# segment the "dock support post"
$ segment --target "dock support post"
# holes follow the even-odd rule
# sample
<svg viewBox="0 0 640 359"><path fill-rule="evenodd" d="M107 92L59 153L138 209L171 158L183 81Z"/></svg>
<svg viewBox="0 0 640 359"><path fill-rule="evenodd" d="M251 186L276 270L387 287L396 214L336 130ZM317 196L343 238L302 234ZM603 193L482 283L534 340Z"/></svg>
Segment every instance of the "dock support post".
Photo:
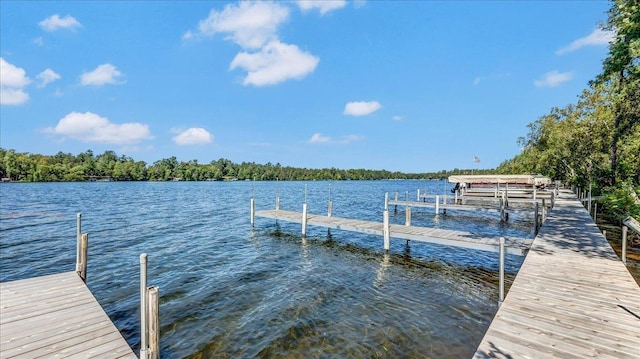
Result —
<svg viewBox="0 0 640 359"><path fill-rule="evenodd" d="M539 213L539 205L537 201L534 204L534 235L538 236L537 235L539 231L539 223L538 219Z"/></svg>
<svg viewBox="0 0 640 359"><path fill-rule="evenodd" d="M140 314L140 334L141 338L140 357L142 359L147 359L148 355L147 328L147 306L147 254L143 252L140 256L140 299L141 303Z"/></svg>
<svg viewBox="0 0 640 359"><path fill-rule="evenodd" d="M595 202L594 205L593 217L594 223L597 223L597 202Z"/></svg>
<svg viewBox="0 0 640 359"><path fill-rule="evenodd" d="M498 307L500 307L504 299L504 265L505 243L505 237L500 237L499 260L499 296Z"/></svg>
<svg viewBox="0 0 640 359"><path fill-rule="evenodd" d="M75 263L78 263L78 259L79 259L81 255L80 252L82 236L81 227L82 218L82 214L81 213L77 213L77 234L76 243L77 241L76 247L77 249L76 254L77 262ZM76 264L76 272L79 272L79 268Z"/></svg>
<svg viewBox="0 0 640 359"><path fill-rule="evenodd" d="M457 190L454 192L455 200L454 204L458 204L458 190Z"/></svg>
<svg viewBox="0 0 640 359"><path fill-rule="evenodd" d="M506 218L505 217L505 212L504 201L501 197L499 200L500 212L500 214L501 222L505 222Z"/></svg>
<svg viewBox="0 0 640 359"><path fill-rule="evenodd" d="M537 191L535 187L533 189L533 200L537 200Z"/></svg>
<svg viewBox="0 0 640 359"><path fill-rule="evenodd" d="M306 236L307 218L307 203L305 203L303 204L302 215L302 235L305 236Z"/></svg>
<svg viewBox="0 0 640 359"><path fill-rule="evenodd" d="M505 201L505 206L508 207L508 183L505 183L505 191L504 195Z"/></svg>
<svg viewBox="0 0 640 359"><path fill-rule="evenodd" d="M541 223L544 223L546 220L547 213L546 202L544 198L542 200L542 218Z"/></svg>
<svg viewBox="0 0 640 359"><path fill-rule="evenodd" d="M80 254L77 258L76 267L76 271L82 280L86 283L87 267L88 242L88 233L82 233L81 238L77 252Z"/></svg>
<svg viewBox="0 0 640 359"><path fill-rule="evenodd" d="M627 265L626 254L627 238L628 228L627 226L623 226L622 229L622 240L621 253L621 257L623 264Z"/></svg>
<svg viewBox="0 0 640 359"><path fill-rule="evenodd" d="M555 192L551 192L551 208L554 208L555 204Z"/></svg>
<svg viewBox="0 0 640 359"><path fill-rule="evenodd" d="M405 208L406 217L405 222L405 226L410 226L411 224L411 207L407 206Z"/></svg>
<svg viewBox="0 0 640 359"><path fill-rule="evenodd" d="M390 243L389 222L388 199L388 193L385 193L384 211L383 214L383 233L384 247L385 251L389 251L390 247Z"/></svg>
<svg viewBox="0 0 640 359"><path fill-rule="evenodd" d="M159 336L160 332L159 321L159 287L147 287L147 308L148 312L147 316L148 320L148 324L147 328L148 332L148 357L151 359L158 359L160 355L159 344Z"/></svg>
<svg viewBox="0 0 640 359"><path fill-rule="evenodd" d="M588 211L590 214L592 207L592 187L590 183L588 193Z"/></svg>
<svg viewBox="0 0 640 359"><path fill-rule="evenodd" d="M417 192L417 201L420 201L420 189L418 189Z"/></svg>
<svg viewBox="0 0 640 359"><path fill-rule="evenodd" d="M395 202L399 201L398 200L398 192L395 192L394 197ZM398 213L397 212L397 204L394 204L394 214Z"/></svg>
<svg viewBox="0 0 640 359"><path fill-rule="evenodd" d="M279 197L276 197L276 205L275 209L278 210L280 209L280 201Z"/></svg>
<svg viewBox="0 0 640 359"><path fill-rule="evenodd" d="M435 197L435 215L439 215L439 197L437 194Z"/></svg>
<svg viewBox="0 0 640 359"><path fill-rule="evenodd" d="M255 199L253 198L251 198L250 203L250 222L252 227L254 227L255 213Z"/></svg>
<svg viewBox="0 0 640 359"><path fill-rule="evenodd" d="M330 217L332 217L332 207L331 184L329 184L329 193L328 208L328 212L327 216Z"/></svg>

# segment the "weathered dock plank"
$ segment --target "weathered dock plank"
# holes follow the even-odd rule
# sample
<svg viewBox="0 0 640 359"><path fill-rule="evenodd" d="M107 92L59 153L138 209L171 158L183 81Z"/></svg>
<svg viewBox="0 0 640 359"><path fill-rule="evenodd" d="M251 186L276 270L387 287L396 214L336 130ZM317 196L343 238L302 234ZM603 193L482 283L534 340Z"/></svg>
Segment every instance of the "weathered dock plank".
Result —
<svg viewBox="0 0 640 359"><path fill-rule="evenodd" d="M474 358L537 358L550 357L640 358L640 288L602 235L578 200L572 194L565 192L556 200L556 206L548 215L547 220L533 243L527 256L507 295L475 353Z"/></svg>
<svg viewBox="0 0 640 359"><path fill-rule="evenodd" d="M428 243L497 252L499 251L499 237L488 237L477 233L422 227L390 224L390 238L410 240ZM307 225L312 225L374 235L383 236L383 223L379 222L307 214ZM297 223L302 223L302 214L297 212L281 210L264 210L255 212L256 217L269 218ZM518 255L524 255L532 242L532 238L518 238L512 237L507 239L505 245L506 253Z"/></svg>
<svg viewBox="0 0 640 359"><path fill-rule="evenodd" d="M75 271L9 282L0 283L0 358L74 357L93 357L106 356L112 358L137 358L132 350L85 284Z"/></svg>

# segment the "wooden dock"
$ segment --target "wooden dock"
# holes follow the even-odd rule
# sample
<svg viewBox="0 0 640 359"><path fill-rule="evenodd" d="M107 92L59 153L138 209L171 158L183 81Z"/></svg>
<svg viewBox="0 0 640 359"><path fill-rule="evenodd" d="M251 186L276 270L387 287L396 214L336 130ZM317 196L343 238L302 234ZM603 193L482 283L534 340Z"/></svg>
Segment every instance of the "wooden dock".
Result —
<svg viewBox="0 0 640 359"><path fill-rule="evenodd" d="M640 358L640 289L630 274L574 195L564 192L560 196L533 244L507 295L475 353L474 358Z"/></svg>
<svg viewBox="0 0 640 359"><path fill-rule="evenodd" d="M499 238L469 232L423 227L389 224L389 237L401 239L481 250L499 252ZM384 236L384 226L382 222L378 222L308 214L306 224L317 226L380 236ZM264 210L255 212L255 217L261 217L303 224L303 213L281 210ZM525 255L533 239L529 238L511 238L506 238L505 245L506 254Z"/></svg>
<svg viewBox="0 0 640 359"><path fill-rule="evenodd" d="M22 280L0 283L0 358L25 358L56 357L75 358L79 357L104 358L136 358L135 354L80 277L75 271Z"/></svg>

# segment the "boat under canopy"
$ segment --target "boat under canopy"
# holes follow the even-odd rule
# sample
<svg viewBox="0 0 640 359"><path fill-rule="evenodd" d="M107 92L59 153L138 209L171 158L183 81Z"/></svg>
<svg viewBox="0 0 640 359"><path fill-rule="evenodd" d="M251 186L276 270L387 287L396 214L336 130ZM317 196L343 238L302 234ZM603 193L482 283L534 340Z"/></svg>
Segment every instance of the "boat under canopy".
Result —
<svg viewBox="0 0 640 359"><path fill-rule="evenodd" d="M538 175L456 175L454 176L449 176L447 180L451 183L482 184L504 184L525 185L529 185L539 187L551 184L552 180L546 176Z"/></svg>

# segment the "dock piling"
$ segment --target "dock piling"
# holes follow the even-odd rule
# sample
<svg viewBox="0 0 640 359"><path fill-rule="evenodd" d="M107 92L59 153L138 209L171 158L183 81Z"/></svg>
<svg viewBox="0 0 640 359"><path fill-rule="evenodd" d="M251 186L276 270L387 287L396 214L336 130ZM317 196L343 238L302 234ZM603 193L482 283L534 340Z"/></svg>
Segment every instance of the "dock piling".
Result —
<svg viewBox="0 0 640 359"><path fill-rule="evenodd" d="M159 326L159 288L153 286L147 288L147 312L148 323L147 327L148 333L148 355L149 359L158 359L160 351L159 346L160 327Z"/></svg>
<svg viewBox="0 0 640 359"><path fill-rule="evenodd" d="M147 253L141 253L139 259L140 257L140 299L141 303L140 316L141 314L140 323L140 334L141 338L140 357L142 359L148 358L147 328L147 291Z"/></svg>
<svg viewBox="0 0 640 359"><path fill-rule="evenodd" d="M302 216L302 235L305 236L306 236L307 218L307 203L303 203Z"/></svg>
<svg viewBox="0 0 640 359"><path fill-rule="evenodd" d="M498 306L501 306L504 299L504 265L505 243L505 237L500 237L499 260L499 297Z"/></svg>
<svg viewBox="0 0 640 359"><path fill-rule="evenodd" d="M541 223L544 223L546 220L547 213L546 202L544 198L542 200L542 218Z"/></svg>
<svg viewBox="0 0 640 359"><path fill-rule="evenodd" d="M87 267L88 242L88 234L86 233L81 234L81 238L77 252L80 254L77 258L76 267L76 271L82 280L86 283Z"/></svg>
<svg viewBox="0 0 640 359"><path fill-rule="evenodd" d="M330 217L332 217L332 201L331 184L329 184L329 191L328 208L328 212L327 216Z"/></svg>
<svg viewBox="0 0 640 359"><path fill-rule="evenodd" d="M405 208L406 217L405 220L405 226L410 226L411 224L411 207L407 206Z"/></svg>
<svg viewBox="0 0 640 359"><path fill-rule="evenodd" d="M385 193L384 205L383 218L383 239L384 243L383 243L385 251L389 251L390 247L390 236L389 221L388 198L388 193Z"/></svg>
<svg viewBox="0 0 640 359"><path fill-rule="evenodd" d="M534 235L538 236L537 235L539 231L539 219L538 221L539 213L539 205L537 201L534 204Z"/></svg>
<svg viewBox="0 0 640 359"><path fill-rule="evenodd" d="M253 198L251 198L250 203L250 222L252 227L254 227L255 215L255 199Z"/></svg>
<svg viewBox="0 0 640 359"><path fill-rule="evenodd" d="M77 235L76 242L77 242L76 246L77 250L76 253L77 263L81 255L80 252L82 236L81 227L82 218L82 214L81 213L77 213ZM79 272L79 269L77 265L76 268L76 272Z"/></svg>
<svg viewBox="0 0 640 359"><path fill-rule="evenodd" d="M439 197L437 194L435 197L435 215L439 215Z"/></svg>
<svg viewBox="0 0 640 359"><path fill-rule="evenodd" d="M628 231L628 227L623 225L622 230L622 239L621 254L621 258L622 262L626 265L627 264L626 255L627 237Z"/></svg>

